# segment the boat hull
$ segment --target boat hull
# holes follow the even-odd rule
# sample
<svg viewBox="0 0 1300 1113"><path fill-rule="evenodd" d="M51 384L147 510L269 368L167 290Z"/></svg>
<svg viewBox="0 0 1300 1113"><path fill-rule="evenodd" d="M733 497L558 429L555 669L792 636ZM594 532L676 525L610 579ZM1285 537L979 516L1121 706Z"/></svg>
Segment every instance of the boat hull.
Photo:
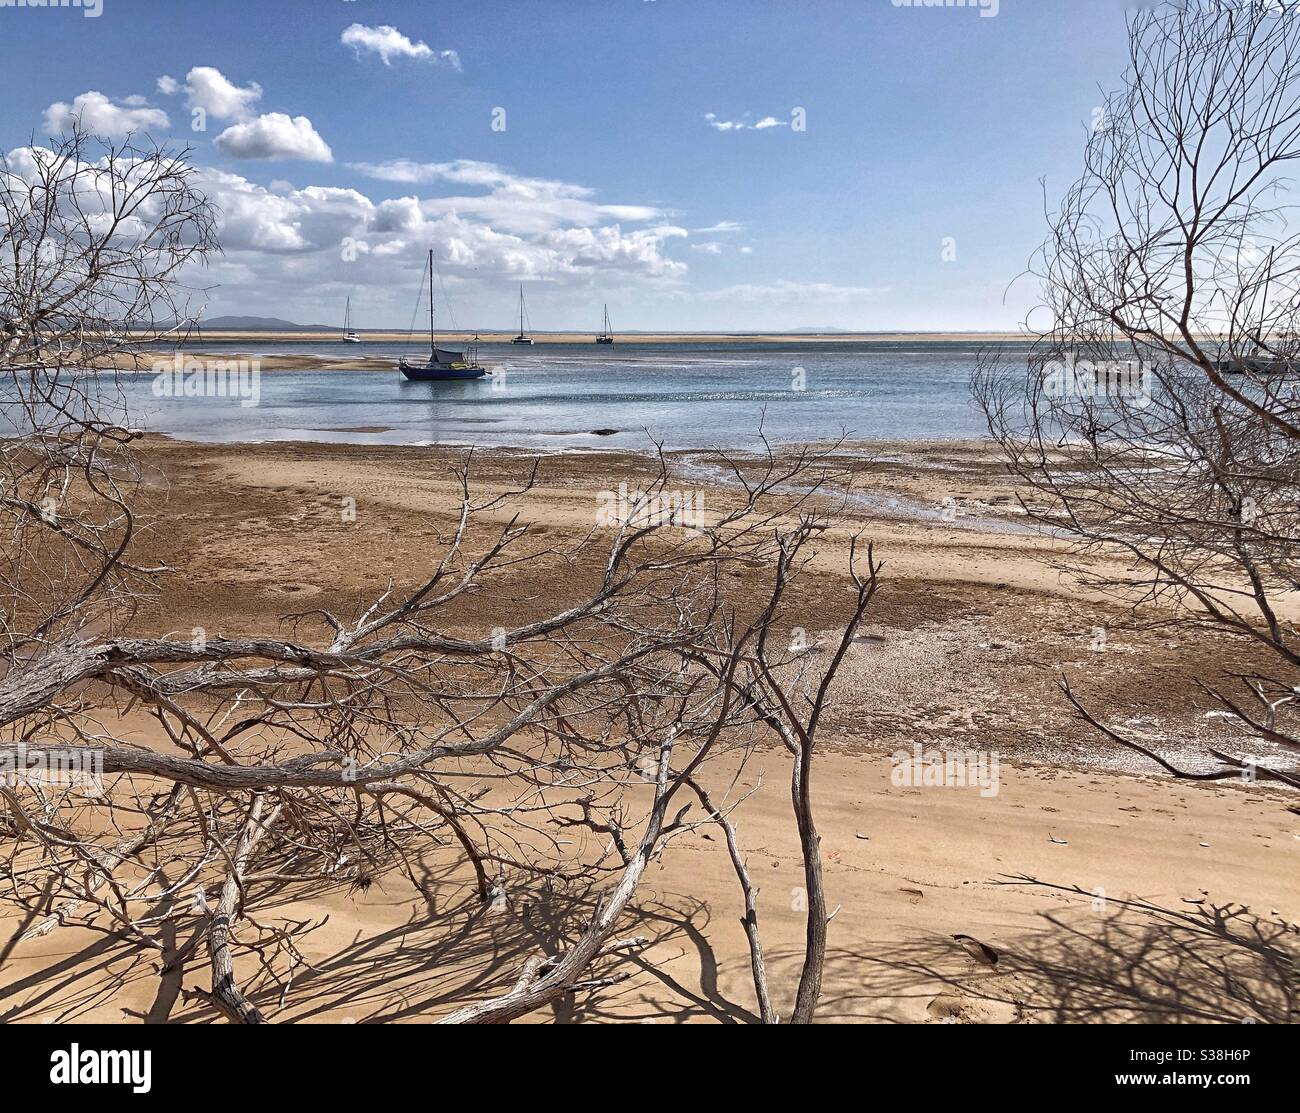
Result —
<svg viewBox="0 0 1300 1113"><path fill-rule="evenodd" d="M600 337L595 341L599 345L613 345L614 342L613 338Z"/></svg>
<svg viewBox="0 0 1300 1113"><path fill-rule="evenodd" d="M414 364L404 360L399 362L398 369L406 380L416 382L445 381L459 381L479 379L487 374L487 369L479 366L459 366L437 363Z"/></svg>
<svg viewBox="0 0 1300 1113"><path fill-rule="evenodd" d="M1248 374L1257 375L1278 375L1293 376L1300 372L1300 362L1286 359L1270 359L1249 357L1227 360L1216 360L1213 364L1217 372L1232 375Z"/></svg>

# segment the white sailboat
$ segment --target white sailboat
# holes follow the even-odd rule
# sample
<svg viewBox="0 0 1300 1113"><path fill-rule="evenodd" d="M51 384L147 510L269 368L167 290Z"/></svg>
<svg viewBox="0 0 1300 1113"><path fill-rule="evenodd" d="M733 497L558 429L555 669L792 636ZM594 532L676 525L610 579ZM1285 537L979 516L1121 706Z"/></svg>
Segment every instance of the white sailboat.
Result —
<svg viewBox="0 0 1300 1113"><path fill-rule="evenodd" d="M614 344L614 337L611 329L607 303L604 308L604 320L603 329L596 339L596 343L602 345L610 345Z"/></svg>
<svg viewBox="0 0 1300 1113"><path fill-rule="evenodd" d="M517 345L533 345L534 341L527 333L525 329L525 306L523 286L521 282L520 287L520 329L519 334L510 343Z"/></svg>
<svg viewBox="0 0 1300 1113"><path fill-rule="evenodd" d="M342 342L347 343L361 343L361 338L352 326L352 319L349 296L347 300L345 310L345 319L343 329Z"/></svg>

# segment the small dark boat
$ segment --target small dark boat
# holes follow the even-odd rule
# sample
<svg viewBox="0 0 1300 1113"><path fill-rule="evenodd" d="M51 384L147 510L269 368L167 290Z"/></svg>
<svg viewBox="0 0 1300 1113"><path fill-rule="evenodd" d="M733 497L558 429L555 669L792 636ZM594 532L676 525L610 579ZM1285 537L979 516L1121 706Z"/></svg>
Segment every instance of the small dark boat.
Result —
<svg viewBox="0 0 1300 1113"><path fill-rule="evenodd" d="M429 288L430 340L430 354L427 360L419 362L402 358L398 363L398 369L406 380L418 382L471 380L481 378L487 374L487 370L479 364L477 347L471 345L464 353L438 347L436 340L435 313L433 288L434 276L433 253L431 249L428 261Z"/></svg>
<svg viewBox="0 0 1300 1113"><path fill-rule="evenodd" d="M455 353L439 349L437 359L432 359L424 363L418 363L402 359L397 366L406 380L415 382L469 380L483 378L487 373L486 368L477 365L475 356L465 353Z"/></svg>
<svg viewBox="0 0 1300 1113"><path fill-rule="evenodd" d="M1282 375L1291 376L1300 371L1300 363L1294 360L1262 357L1246 357L1213 361L1214 369L1222 374L1235 375L1248 374L1262 376Z"/></svg>
<svg viewBox="0 0 1300 1113"><path fill-rule="evenodd" d="M604 309L604 326L602 331L596 339L596 343L602 345L614 345L614 337L611 330L607 303Z"/></svg>

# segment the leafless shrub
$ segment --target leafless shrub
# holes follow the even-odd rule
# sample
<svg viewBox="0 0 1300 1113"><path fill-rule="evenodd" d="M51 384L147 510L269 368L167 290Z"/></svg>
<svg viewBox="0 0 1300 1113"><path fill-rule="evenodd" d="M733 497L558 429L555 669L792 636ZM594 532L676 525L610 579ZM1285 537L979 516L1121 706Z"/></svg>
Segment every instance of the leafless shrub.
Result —
<svg viewBox="0 0 1300 1113"><path fill-rule="evenodd" d="M643 942L616 935L646 867L678 836L708 823L726 827L744 892L762 1019L777 1020L763 969L754 898L731 821L738 797L711 798L703 775L715 755L744 759L767 739L786 747L809 896L808 947L792 1020L811 1021L818 1002L828 915L812 803L813 757L828 690L878 584L872 554L851 556L852 617L831 660L815 663L785 651L775 637L789 590L826 525L816 508L830 455L807 451L733 464L741 495L690 531L670 521L624 521L570 548L542 547L509 511L533 489L535 469L512 490L476 495L470 462L458 469L460 512L416 588L381 591L357 613L310 612L292 616L294 637L195 633L189 640L133 636L134 602L169 570L134 563L136 456L122 415L103 416L115 372L96 373L181 319L182 271L216 248L212 211L195 188L185 155L120 147L92 159L93 141L77 134L52 151L27 153L0 178L6 345L0 358L11 437L2 445L6 529L0 759L21 769L1 787L7 896L32 920L25 939L79 923L160 952L178 922L197 929L212 968L206 1000L235 1022L260 1023L305 962L299 944L315 925L274 926L259 919L255 896L270 885L302 896L337 887L356 892L396 869L420 889L422 854L452 847L472 875L484 916L527 917L516 892L591 895L592 914L524 964L509 992L481 1001L469 997L447 1020L500 1023L621 976L610 963ZM573 586L571 605L557 614L467 636L458 632L458 606L530 564ZM757 604L728 598L729 569L770 569L770 588ZM104 783L46 783L26 773L70 761ZM598 544L604 553L597 582L583 583L576 554ZM156 745L125 741L127 715L151 719ZM259 971L257 1002L241 985L240 956ZM664 462L647 500L667 489Z"/></svg>
<svg viewBox="0 0 1300 1113"><path fill-rule="evenodd" d="M1127 555L1139 574L1099 581L1129 602L1170 608L1185 620L1229 629L1270 651L1273 668L1236 674L1246 698L1216 688L1213 693L1258 736L1300 752L1294 715L1300 660L1286 598L1300 586L1296 541L1300 525L1300 250L1289 173L1300 152L1300 17L1295 6L1249 1L1238 4L1166 6L1130 17L1130 67L1122 90L1109 98L1087 143L1084 172L1049 218L1050 234L1032 269L1043 283L1044 300L1027 371L1003 353L989 353L975 374L975 394L1014 474L1033 489L1024 506L1039 522L1066 532L1086 550ZM1244 755L1217 754L1223 766L1209 778L1235 777L1255 771ZM1079 712L1112 737L1177 771L1143 747L1096 722L1067 689ZM1259 768L1258 775L1299 784L1295 770Z"/></svg>

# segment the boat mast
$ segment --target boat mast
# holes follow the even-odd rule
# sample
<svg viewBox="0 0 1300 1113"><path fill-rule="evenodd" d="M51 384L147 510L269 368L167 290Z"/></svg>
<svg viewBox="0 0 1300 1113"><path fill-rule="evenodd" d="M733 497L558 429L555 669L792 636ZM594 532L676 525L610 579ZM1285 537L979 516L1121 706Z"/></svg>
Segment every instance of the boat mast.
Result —
<svg viewBox="0 0 1300 1113"><path fill-rule="evenodd" d="M438 360L438 333L434 330L433 317L433 248L429 247L429 357L435 364Z"/></svg>
<svg viewBox="0 0 1300 1113"><path fill-rule="evenodd" d="M524 295L522 283L520 283L520 330L519 334L521 338L525 336L524 329Z"/></svg>

